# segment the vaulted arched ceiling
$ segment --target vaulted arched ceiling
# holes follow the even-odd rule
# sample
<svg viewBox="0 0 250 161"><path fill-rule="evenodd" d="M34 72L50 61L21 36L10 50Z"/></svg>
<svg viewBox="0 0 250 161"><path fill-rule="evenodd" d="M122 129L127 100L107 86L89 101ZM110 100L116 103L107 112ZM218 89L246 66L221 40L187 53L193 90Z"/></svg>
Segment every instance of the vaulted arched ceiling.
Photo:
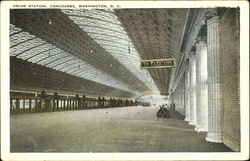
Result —
<svg viewBox="0 0 250 161"><path fill-rule="evenodd" d="M163 92L165 93L168 89L171 74L173 73L173 69L155 69L145 70L140 69L140 60L144 59L163 58L174 57L178 59L178 49L185 16L186 10L162 9L146 9L136 10L120 9L115 11L111 10L63 10L45 9L27 10L20 9L16 10L11 10L10 23L10 56L16 59L21 59L42 66L90 81L125 92L127 97L127 92L131 93L131 97L145 93L152 92L156 93Z"/></svg>
<svg viewBox="0 0 250 161"><path fill-rule="evenodd" d="M122 10L116 10L116 14L119 18L125 29L129 35L131 39L142 59L148 60L155 59L174 58L178 61L180 56L179 47L181 38L186 15L187 9L125 9L127 10L120 9ZM148 69L159 90L163 93L168 93L169 87L170 82L172 77L174 76L175 68L167 68L163 69Z"/></svg>

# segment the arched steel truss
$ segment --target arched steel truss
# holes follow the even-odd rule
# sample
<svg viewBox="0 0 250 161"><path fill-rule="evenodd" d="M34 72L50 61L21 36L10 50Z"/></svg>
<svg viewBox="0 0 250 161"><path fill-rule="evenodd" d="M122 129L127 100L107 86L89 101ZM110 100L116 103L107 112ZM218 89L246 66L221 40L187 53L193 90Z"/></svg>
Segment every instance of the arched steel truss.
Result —
<svg viewBox="0 0 250 161"><path fill-rule="evenodd" d="M119 69L112 68L112 64L110 64L110 69L98 69L94 66L79 58L27 32L26 32L12 24L10 26L10 56L25 60L60 71L109 86L122 90L130 92L137 95L141 92L130 87L130 85L118 80L104 71L114 71ZM129 37L116 16L113 11L95 10L61 10L65 14L104 49L128 69L131 73L145 84L151 91L158 92L158 90L148 71L144 70L140 70L139 64L141 59ZM123 77L124 71L118 71L122 74L119 76ZM93 57L86 57L86 59L93 59ZM96 63L100 63L101 60L97 60ZM123 78L132 80L132 78ZM90 50L88 54L92 54Z"/></svg>

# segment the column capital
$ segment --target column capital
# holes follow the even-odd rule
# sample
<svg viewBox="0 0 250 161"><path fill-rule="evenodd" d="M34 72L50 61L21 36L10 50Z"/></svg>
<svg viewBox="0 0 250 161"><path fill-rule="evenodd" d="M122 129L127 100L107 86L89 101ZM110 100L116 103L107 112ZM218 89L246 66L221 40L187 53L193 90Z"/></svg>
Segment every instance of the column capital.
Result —
<svg viewBox="0 0 250 161"><path fill-rule="evenodd" d="M211 9L206 9L205 16L204 14L203 24L207 23L208 24L216 22L218 22L220 17L218 11L218 9L216 8L209 8Z"/></svg>
<svg viewBox="0 0 250 161"><path fill-rule="evenodd" d="M207 19L209 19L213 17L218 15L218 13L217 8L208 8L210 9L206 9L204 17Z"/></svg>
<svg viewBox="0 0 250 161"><path fill-rule="evenodd" d="M220 19L220 17L218 16L214 16L209 19L207 19L207 23L208 25L214 23L218 23Z"/></svg>
<svg viewBox="0 0 250 161"><path fill-rule="evenodd" d="M196 48L197 46L197 45L202 46L206 45L204 46L206 46L207 41L207 37L198 37L195 39L196 43Z"/></svg>
<svg viewBox="0 0 250 161"><path fill-rule="evenodd" d="M195 56L195 52L193 51L191 52L189 52L188 57L188 58L192 58L191 57Z"/></svg>

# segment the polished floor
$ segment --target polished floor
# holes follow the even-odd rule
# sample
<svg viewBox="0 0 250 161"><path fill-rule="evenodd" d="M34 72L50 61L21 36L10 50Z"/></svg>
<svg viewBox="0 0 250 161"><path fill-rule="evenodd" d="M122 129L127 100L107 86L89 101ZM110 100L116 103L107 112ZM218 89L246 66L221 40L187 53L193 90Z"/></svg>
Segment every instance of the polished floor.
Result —
<svg viewBox="0 0 250 161"><path fill-rule="evenodd" d="M194 131L194 127L189 125L181 119L184 117L173 111L170 114L171 118L157 118L156 113L159 108L153 107L148 107L134 106L132 107L128 107L104 109L68 111L45 113L14 115L11 116L11 137L10 142L11 148L11 152L213 152L232 151L223 144L211 143L205 141L206 133L198 133Z"/></svg>

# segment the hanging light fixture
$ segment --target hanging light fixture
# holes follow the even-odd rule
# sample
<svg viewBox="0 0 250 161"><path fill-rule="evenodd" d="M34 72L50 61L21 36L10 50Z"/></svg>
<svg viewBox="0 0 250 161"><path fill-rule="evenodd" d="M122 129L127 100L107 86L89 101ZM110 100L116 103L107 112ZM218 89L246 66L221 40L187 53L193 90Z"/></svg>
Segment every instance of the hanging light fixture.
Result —
<svg viewBox="0 0 250 161"><path fill-rule="evenodd" d="M52 21L53 20L49 19L48 24L51 25L52 25ZM48 49L49 53L49 58L50 56L50 44L49 47L49 51Z"/></svg>
<svg viewBox="0 0 250 161"><path fill-rule="evenodd" d="M49 26L50 25L52 24L52 20L50 19L48 22Z"/></svg>

